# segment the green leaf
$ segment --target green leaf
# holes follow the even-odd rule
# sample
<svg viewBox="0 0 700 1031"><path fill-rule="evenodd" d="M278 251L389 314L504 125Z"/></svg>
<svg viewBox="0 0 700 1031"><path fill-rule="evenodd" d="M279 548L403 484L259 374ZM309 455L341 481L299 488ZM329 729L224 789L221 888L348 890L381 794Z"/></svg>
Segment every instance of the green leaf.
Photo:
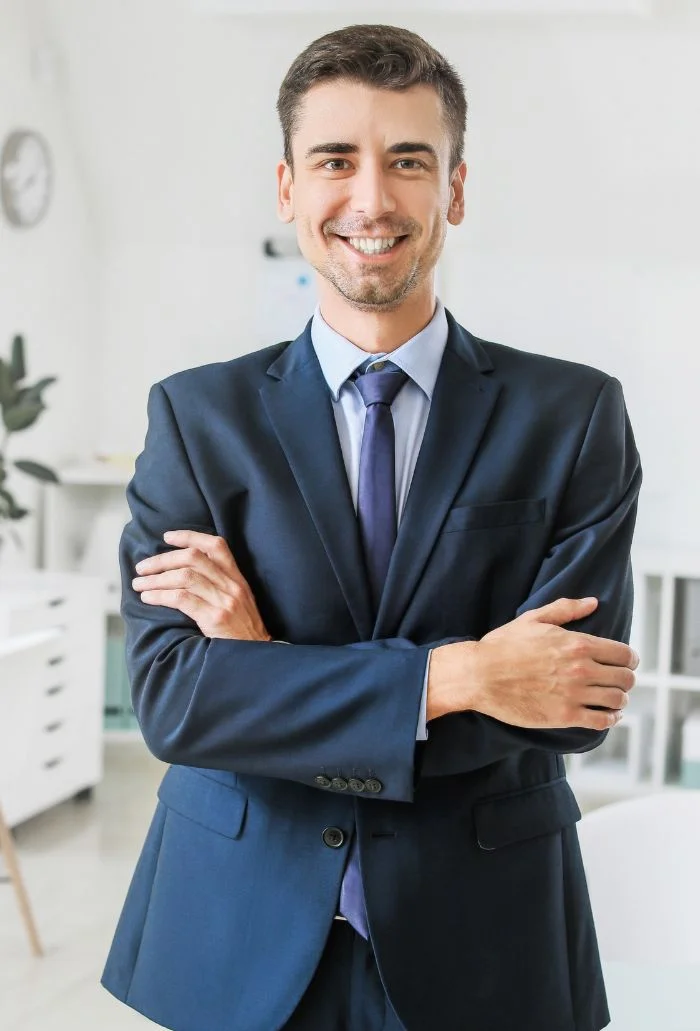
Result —
<svg viewBox="0 0 700 1031"><path fill-rule="evenodd" d="M28 400L41 401L41 393L45 388L56 381L56 377L46 377L30 387L25 387L18 390L17 395L17 402Z"/></svg>
<svg viewBox="0 0 700 1031"><path fill-rule="evenodd" d="M30 460L17 460L13 462L17 469L39 480L45 482L60 483L59 478L53 470L46 466Z"/></svg>
<svg viewBox="0 0 700 1031"><path fill-rule="evenodd" d="M18 506L12 494L4 488L0 488L0 498L4 502L3 507L4 511L3 513L4 517L13 520L18 520L26 516L30 510L22 508Z"/></svg>
<svg viewBox="0 0 700 1031"><path fill-rule="evenodd" d="M10 369L13 383L17 383L26 376L26 368L24 354L24 341L22 335L16 335L12 341L11 364Z"/></svg>
<svg viewBox="0 0 700 1031"><path fill-rule="evenodd" d="M31 427L45 407L41 401L36 401L30 399L3 409L3 417L6 428L11 432L15 432Z"/></svg>
<svg viewBox="0 0 700 1031"><path fill-rule="evenodd" d="M0 405L5 406L14 404L17 399L18 392L13 382L11 369L4 360L0 357Z"/></svg>

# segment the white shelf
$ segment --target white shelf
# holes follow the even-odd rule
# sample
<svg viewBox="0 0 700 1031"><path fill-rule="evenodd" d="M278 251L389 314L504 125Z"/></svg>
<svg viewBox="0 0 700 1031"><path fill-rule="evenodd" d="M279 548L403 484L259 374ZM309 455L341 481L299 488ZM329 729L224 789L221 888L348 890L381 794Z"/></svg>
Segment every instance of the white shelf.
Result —
<svg viewBox="0 0 700 1031"><path fill-rule="evenodd" d="M696 676L689 676L678 674L671 674L668 678L668 684L671 689L700 692L700 677Z"/></svg>
<svg viewBox="0 0 700 1031"><path fill-rule="evenodd" d="M126 486L133 475L133 467L106 461L93 460L84 463L67 465L57 470L62 485L99 486Z"/></svg>
<svg viewBox="0 0 700 1031"><path fill-rule="evenodd" d="M677 777L683 758L683 726L690 713L698 710L694 694L700 695L700 678L694 665L697 620L686 581L700 580L700 551L685 552L635 549L632 558L635 587L635 608L631 642L640 655L641 665L625 716L598 750L566 758L569 777L574 790L601 797L625 797L653 791L687 791L692 789L681 786ZM627 722L627 734L619 737Z"/></svg>

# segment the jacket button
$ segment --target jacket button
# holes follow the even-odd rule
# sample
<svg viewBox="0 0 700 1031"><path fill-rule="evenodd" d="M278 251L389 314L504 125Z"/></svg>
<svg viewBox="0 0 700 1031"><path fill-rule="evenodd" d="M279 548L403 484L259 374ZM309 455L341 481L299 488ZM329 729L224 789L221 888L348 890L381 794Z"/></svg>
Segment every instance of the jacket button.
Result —
<svg viewBox="0 0 700 1031"><path fill-rule="evenodd" d="M344 842L345 836L342 830L336 827L326 827L322 834L322 839L327 846L333 848L339 848Z"/></svg>
<svg viewBox="0 0 700 1031"><path fill-rule="evenodd" d="M347 789L348 785L348 781L341 777L334 777L331 782L331 787L336 790L343 791Z"/></svg>
<svg viewBox="0 0 700 1031"><path fill-rule="evenodd" d="M375 778L368 778L365 782L366 789L372 793L378 793L382 791L383 787L382 782Z"/></svg>
<svg viewBox="0 0 700 1031"><path fill-rule="evenodd" d="M351 790L357 792L361 792L365 790L365 785L364 781L354 777L349 779L348 784Z"/></svg>
<svg viewBox="0 0 700 1031"><path fill-rule="evenodd" d="M329 788L331 785L331 779L323 775L319 775L314 778L315 784L320 787L325 788Z"/></svg>

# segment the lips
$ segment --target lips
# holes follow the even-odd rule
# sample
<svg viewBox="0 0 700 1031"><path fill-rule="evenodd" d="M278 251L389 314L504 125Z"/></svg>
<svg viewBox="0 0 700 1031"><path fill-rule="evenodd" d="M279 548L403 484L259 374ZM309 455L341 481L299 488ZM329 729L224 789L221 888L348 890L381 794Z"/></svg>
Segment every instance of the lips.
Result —
<svg viewBox="0 0 700 1031"><path fill-rule="evenodd" d="M347 249L355 255L363 259L374 262L379 262L384 259L385 260L395 255L407 238L406 234L398 234L393 237L386 236L382 237L363 237L357 236L349 237L339 234L334 234L344 245ZM354 245L351 240L359 240L395 239L395 243L391 248L378 250L375 251L362 249Z"/></svg>

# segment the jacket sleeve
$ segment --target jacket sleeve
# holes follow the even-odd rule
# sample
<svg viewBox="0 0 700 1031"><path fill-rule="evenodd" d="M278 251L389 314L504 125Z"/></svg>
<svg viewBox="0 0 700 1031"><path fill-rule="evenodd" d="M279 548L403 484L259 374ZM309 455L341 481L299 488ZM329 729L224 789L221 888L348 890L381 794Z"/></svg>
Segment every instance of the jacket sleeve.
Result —
<svg viewBox="0 0 700 1031"><path fill-rule="evenodd" d="M166 763L226 770L298 781L313 787L319 774L377 778L383 786L379 798L411 801L413 793L416 732L429 647L398 639L337 646L267 643L205 638L191 619L176 609L145 604L131 586L135 564L145 557L171 549L163 542L163 533L174 526L214 532L213 517L195 479L165 387L158 383L149 392L147 437L126 494L132 516L121 536L122 614L126 627L126 656L135 713L148 748Z"/></svg>
<svg viewBox="0 0 700 1031"><path fill-rule="evenodd" d="M642 471L619 381L609 377L601 388L574 468L559 511L549 549L529 593L518 609L517 615L562 598L598 597L597 611L569 628L628 643L631 624L633 595L630 555ZM481 714L471 712L447 715L428 723L429 739L420 745L417 766L418 776L443 776L477 769L526 749L537 748L559 753L585 752L601 744L608 733L579 728L543 730L522 729Z"/></svg>

